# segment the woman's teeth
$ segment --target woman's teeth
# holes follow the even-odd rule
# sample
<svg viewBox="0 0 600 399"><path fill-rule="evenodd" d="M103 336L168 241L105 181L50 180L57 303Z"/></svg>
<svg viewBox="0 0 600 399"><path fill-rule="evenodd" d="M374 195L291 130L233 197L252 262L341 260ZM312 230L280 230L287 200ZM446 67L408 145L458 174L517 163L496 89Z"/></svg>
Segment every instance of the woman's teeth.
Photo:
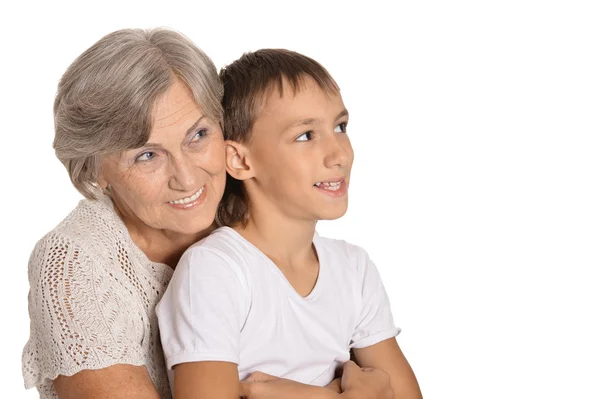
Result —
<svg viewBox="0 0 600 399"><path fill-rule="evenodd" d="M318 182L314 185L320 188L325 189L331 191L336 191L340 189L342 181L338 182Z"/></svg>
<svg viewBox="0 0 600 399"><path fill-rule="evenodd" d="M174 204L186 204L194 201L199 198L202 193L203 193L204 187L204 185L199 191L192 195L192 196L177 200L173 201L169 201L169 203Z"/></svg>

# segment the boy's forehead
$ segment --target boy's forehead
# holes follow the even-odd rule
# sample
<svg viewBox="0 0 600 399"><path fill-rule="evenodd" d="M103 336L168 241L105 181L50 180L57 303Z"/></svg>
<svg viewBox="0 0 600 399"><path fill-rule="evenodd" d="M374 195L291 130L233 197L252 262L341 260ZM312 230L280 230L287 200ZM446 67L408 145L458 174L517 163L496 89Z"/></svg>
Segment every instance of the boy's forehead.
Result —
<svg viewBox="0 0 600 399"><path fill-rule="evenodd" d="M271 83L262 95L261 108L264 113L275 112L282 113L286 115L296 114L300 110L295 107L289 107L290 103L296 103L296 105L303 100L307 100L314 97L320 97L324 96L329 99L337 96L318 85L316 81L312 78L307 76L299 78L295 85L283 76L280 82L276 81Z"/></svg>
<svg viewBox="0 0 600 399"><path fill-rule="evenodd" d="M296 95L305 91L312 91L316 88L320 89L314 80L309 77L301 77L297 79L295 83L283 76L278 79L271 82L264 91L263 96L263 101L266 103L275 99L282 99L286 97L295 97Z"/></svg>
<svg viewBox="0 0 600 399"><path fill-rule="evenodd" d="M320 123L331 117L338 118L347 113L339 92L329 92L321 87L311 78L307 78L295 87L291 82L284 80L280 86L275 82L263 96L262 101L257 110L255 124L265 128L274 129L282 133L295 126L302 125L308 126Z"/></svg>

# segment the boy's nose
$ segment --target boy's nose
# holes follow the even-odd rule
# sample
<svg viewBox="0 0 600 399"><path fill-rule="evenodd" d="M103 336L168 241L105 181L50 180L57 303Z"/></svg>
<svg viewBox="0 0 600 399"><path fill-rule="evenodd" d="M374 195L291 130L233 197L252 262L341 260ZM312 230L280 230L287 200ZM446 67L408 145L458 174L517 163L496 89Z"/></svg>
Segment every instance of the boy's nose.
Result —
<svg viewBox="0 0 600 399"><path fill-rule="evenodd" d="M330 142L325 158L325 166L329 168L334 167L347 167L350 160L352 156L352 149L347 139L343 140L337 138L333 138Z"/></svg>

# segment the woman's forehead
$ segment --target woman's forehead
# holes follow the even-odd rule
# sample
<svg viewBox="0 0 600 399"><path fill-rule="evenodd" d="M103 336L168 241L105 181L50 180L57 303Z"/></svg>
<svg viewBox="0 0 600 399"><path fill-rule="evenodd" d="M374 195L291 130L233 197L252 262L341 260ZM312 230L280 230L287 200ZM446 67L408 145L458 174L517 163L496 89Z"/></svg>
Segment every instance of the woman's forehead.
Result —
<svg viewBox="0 0 600 399"><path fill-rule="evenodd" d="M188 87L177 78L164 94L158 98L154 105L152 112L152 124L153 128L161 128L170 126L176 123L187 115L195 111L201 113L201 108L197 103Z"/></svg>

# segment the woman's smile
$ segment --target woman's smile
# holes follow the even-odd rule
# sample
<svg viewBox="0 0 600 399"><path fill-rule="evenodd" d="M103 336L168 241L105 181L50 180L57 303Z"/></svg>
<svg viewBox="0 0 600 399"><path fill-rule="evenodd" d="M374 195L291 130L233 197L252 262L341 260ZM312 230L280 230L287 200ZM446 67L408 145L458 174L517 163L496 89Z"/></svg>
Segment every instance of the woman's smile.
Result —
<svg viewBox="0 0 600 399"><path fill-rule="evenodd" d="M205 192L206 185L204 185L195 193L191 196L167 202L172 208L183 210L187 210L195 208L203 203L207 195Z"/></svg>

